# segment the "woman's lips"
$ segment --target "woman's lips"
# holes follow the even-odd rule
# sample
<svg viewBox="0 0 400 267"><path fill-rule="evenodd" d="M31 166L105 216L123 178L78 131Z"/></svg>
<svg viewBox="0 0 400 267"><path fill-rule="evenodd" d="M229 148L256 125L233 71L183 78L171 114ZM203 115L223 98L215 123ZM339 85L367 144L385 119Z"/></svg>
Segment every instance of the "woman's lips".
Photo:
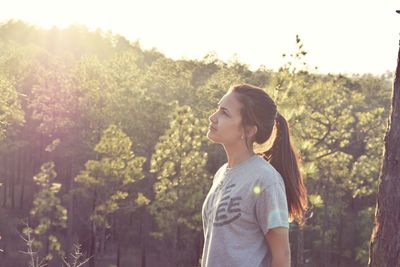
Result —
<svg viewBox="0 0 400 267"><path fill-rule="evenodd" d="M209 129L214 131L218 130L216 128L211 125L209 125Z"/></svg>

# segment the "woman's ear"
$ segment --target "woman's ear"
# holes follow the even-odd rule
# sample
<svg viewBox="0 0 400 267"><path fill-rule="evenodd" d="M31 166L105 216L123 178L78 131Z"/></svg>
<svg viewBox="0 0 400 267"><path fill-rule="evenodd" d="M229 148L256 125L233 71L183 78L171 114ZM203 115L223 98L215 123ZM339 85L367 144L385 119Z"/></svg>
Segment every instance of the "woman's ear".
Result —
<svg viewBox="0 0 400 267"><path fill-rule="evenodd" d="M258 128L255 124L254 126L248 126L246 130L247 130L246 132L247 136L251 139L255 139L256 133L257 135Z"/></svg>

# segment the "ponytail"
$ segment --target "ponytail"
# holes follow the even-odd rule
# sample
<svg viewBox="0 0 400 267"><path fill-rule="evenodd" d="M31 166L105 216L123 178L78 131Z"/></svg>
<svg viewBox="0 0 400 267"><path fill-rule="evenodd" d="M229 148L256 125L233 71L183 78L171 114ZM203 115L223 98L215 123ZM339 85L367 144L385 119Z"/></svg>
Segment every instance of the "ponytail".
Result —
<svg viewBox="0 0 400 267"><path fill-rule="evenodd" d="M269 162L281 175L284 181L290 221L297 220L301 226L304 224L304 214L307 208L307 192L303 182L303 178L299 169L299 164L300 160L294 148L291 143L288 123L284 117L277 111L276 122L276 136L272 146L270 149L262 153L263 158Z"/></svg>

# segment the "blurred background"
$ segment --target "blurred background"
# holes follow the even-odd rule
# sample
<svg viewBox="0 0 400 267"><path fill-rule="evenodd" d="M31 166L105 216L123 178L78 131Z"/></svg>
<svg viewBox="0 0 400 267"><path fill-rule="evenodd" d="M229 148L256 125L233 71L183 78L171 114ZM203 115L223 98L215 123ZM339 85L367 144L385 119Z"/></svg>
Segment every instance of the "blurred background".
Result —
<svg viewBox="0 0 400 267"><path fill-rule="evenodd" d="M208 116L214 112L220 99L232 84L249 83L264 88L275 100L280 111L288 120L295 145L301 155L302 171L309 194L310 209L305 227L301 228L295 221L290 226L292 266L365 266L368 261L368 244L372 229L385 132L387 126L400 29L393 1L182 1L15 1L3 4L0 13L0 247L0 267L40 266L36 261L52 266L76 266L88 260L83 266L199 266L203 243L201 207L216 170L226 161L224 148L207 140Z"/></svg>

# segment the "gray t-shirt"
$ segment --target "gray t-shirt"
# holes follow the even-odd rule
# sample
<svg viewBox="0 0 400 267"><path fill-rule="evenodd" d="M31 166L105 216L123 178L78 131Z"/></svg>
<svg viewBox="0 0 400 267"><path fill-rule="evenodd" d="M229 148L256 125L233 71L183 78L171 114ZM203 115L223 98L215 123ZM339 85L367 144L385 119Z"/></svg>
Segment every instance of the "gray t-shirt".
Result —
<svg viewBox="0 0 400 267"><path fill-rule="evenodd" d="M202 213L204 236L204 243L201 267L269 267L271 263L271 258L266 241L265 236L269 229L277 227L284 227L289 228L288 217L288 208L284 183L281 175L274 169L272 165L258 155L253 155L252 157L227 170L227 163L220 167L214 177L212 186L205 199L202 209Z"/></svg>

